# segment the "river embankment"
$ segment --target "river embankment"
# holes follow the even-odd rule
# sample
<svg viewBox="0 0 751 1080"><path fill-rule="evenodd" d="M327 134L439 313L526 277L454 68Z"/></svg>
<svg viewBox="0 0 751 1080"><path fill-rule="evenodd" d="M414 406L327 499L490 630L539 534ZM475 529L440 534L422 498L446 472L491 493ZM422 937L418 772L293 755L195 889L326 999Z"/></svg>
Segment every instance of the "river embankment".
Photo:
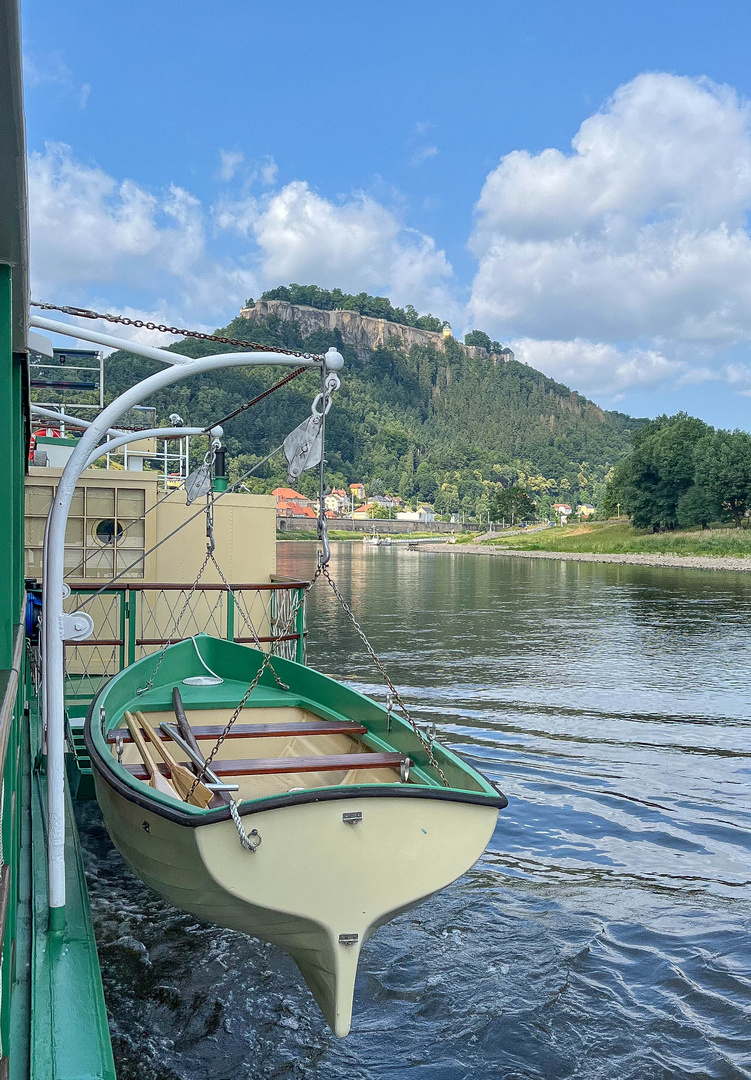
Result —
<svg viewBox="0 0 751 1080"><path fill-rule="evenodd" d="M457 553L505 557L619 564L751 573L751 556L708 556L659 553L603 553L527 550L514 549L505 546L467 543L458 545L445 543L420 543L420 551L432 553Z"/></svg>

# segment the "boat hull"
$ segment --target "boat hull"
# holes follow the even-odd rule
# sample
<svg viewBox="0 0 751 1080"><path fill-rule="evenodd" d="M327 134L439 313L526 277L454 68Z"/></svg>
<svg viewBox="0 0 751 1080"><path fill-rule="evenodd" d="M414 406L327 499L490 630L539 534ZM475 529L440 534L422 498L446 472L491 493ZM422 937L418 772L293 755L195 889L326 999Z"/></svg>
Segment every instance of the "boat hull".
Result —
<svg viewBox="0 0 751 1080"><path fill-rule="evenodd" d="M231 818L198 825L181 824L121 795L96 768L97 797L109 835L132 871L169 903L202 919L261 938L284 948L293 957L335 1035L345 1037L350 1027L355 978L361 946L379 925L426 899L463 874L484 851L496 824L499 807L449 799L361 796L279 806L243 817L246 829L257 828L263 841L256 852L244 851ZM351 814L362 817L352 825Z"/></svg>

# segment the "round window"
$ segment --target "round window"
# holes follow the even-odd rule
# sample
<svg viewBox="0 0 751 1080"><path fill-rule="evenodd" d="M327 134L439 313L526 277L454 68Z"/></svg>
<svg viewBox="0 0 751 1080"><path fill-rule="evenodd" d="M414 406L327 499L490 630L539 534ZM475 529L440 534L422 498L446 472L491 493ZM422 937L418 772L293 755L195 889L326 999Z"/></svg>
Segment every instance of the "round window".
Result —
<svg viewBox="0 0 751 1080"><path fill-rule="evenodd" d="M122 535L124 530L120 522L113 519L103 519L96 523L93 530L94 535L97 541L103 545L113 545Z"/></svg>

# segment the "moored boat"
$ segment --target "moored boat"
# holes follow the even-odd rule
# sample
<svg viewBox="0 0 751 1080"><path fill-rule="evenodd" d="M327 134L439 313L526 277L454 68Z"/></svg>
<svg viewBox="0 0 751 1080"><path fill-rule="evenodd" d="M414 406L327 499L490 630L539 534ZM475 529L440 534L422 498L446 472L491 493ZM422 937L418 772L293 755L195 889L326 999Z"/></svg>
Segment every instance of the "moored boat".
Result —
<svg viewBox="0 0 751 1080"><path fill-rule="evenodd" d="M397 714L350 688L301 664L276 657L224 640L201 635L166 648L155 674L155 658L149 655L113 678L93 700L84 730L106 828L131 869L166 900L198 917L279 944L293 957L332 1029L340 1038L349 1032L356 970L362 944L380 925L432 895L463 874L483 852L507 799L473 768ZM202 807L178 795L173 768L161 761L162 752L149 737L149 729L166 753L208 785L212 802ZM205 679L207 666L217 678Z"/></svg>

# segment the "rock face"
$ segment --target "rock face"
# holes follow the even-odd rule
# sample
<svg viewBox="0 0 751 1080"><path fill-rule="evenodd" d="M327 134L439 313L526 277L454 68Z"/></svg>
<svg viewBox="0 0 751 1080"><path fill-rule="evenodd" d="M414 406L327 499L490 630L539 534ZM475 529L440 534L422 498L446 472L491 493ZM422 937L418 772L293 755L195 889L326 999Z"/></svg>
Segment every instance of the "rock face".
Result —
<svg viewBox="0 0 751 1080"><path fill-rule="evenodd" d="M389 344L399 344L407 350L413 345L430 345L443 351L446 339L442 333L429 331L363 315L351 310L325 310L303 305L295 305L283 300L261 300L256 301L254 307L241 309L240 316L251 321L260 321L273 314L284 321L293 321L299 324L302 335L306 337L316 330L332 331L338 328L344 342L355 347L360 355L364 356L370 350ZM459 344L462 351L470 358L488 360L490 355L484 348Z"/></svg>

